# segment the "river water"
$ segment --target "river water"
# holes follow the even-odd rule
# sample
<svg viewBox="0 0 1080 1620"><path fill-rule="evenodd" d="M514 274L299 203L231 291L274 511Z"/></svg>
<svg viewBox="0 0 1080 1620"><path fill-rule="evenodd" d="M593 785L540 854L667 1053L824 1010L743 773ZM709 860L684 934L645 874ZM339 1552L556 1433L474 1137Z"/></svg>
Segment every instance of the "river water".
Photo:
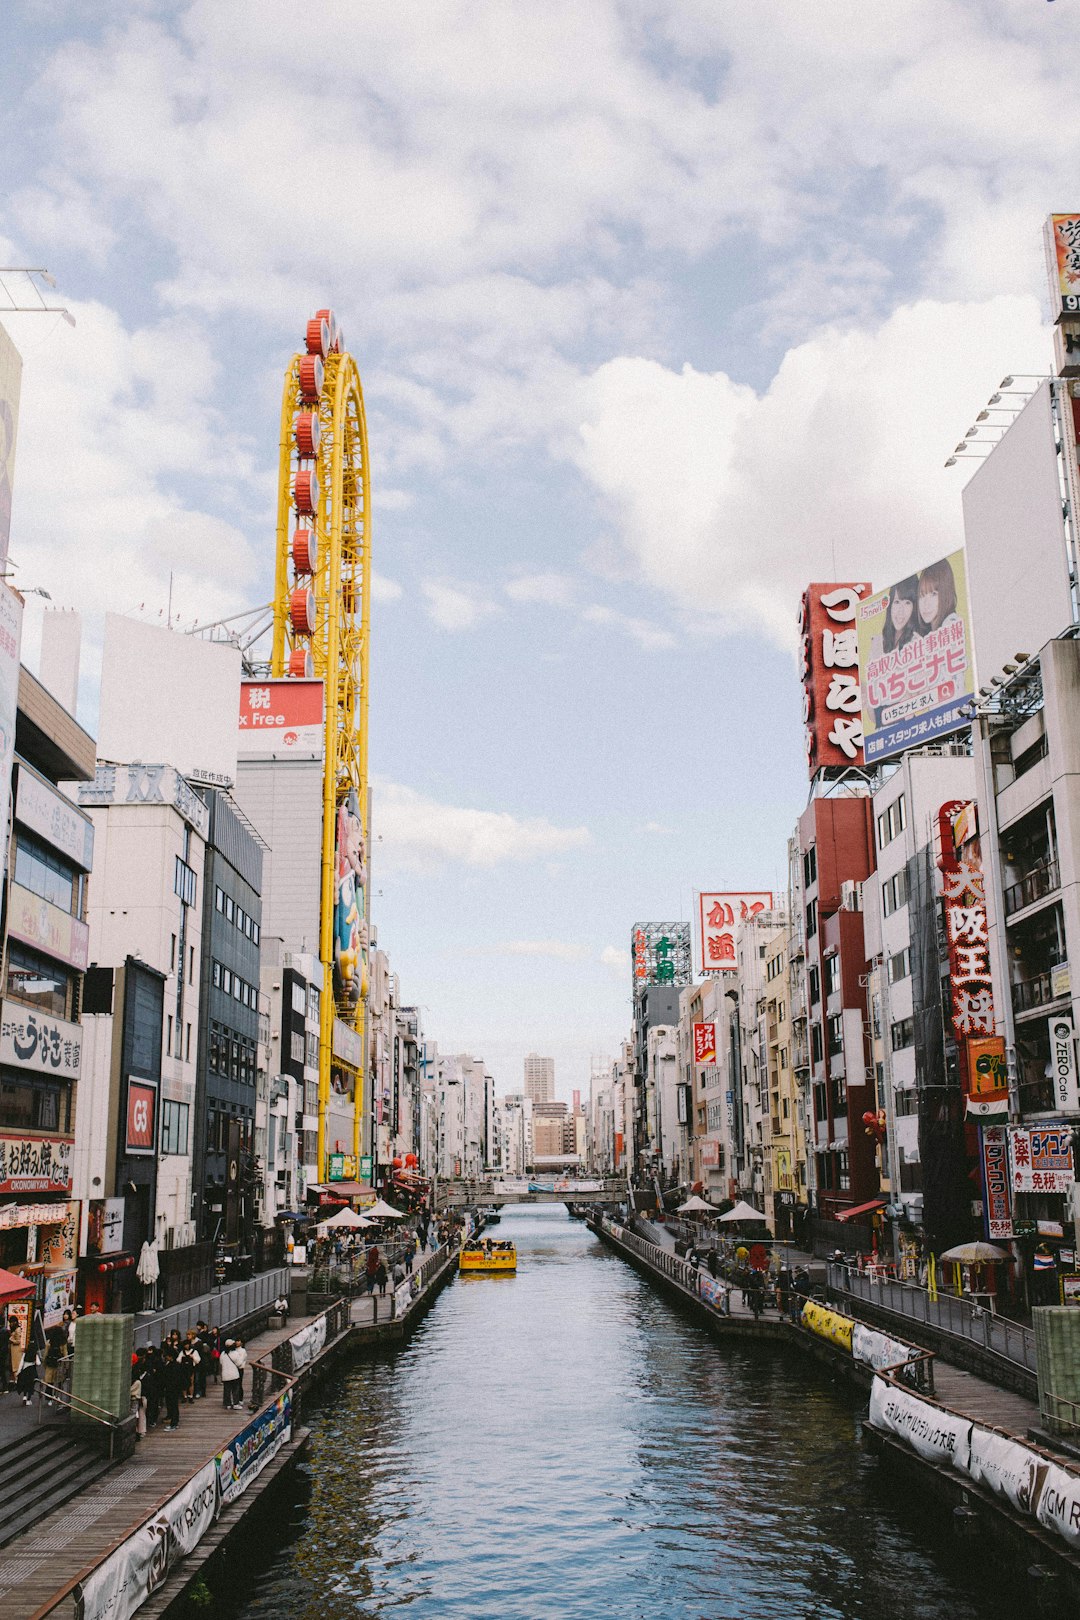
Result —
<svg viewBox="0 0 1080 1620"><path fill-rule="evenodd" d="M310 1463L280 1521L260 1531L232 1564L233 1587L214 1607L232 1620L332 1620L408 1614L411 1620L773 1620L1013 1620L1017 1598L952 1538L948 1512L911 1499L912 1489L859 1448L857 1427L866 1398L793 1349L719 1345L558 1206L506 1210L498 1235L516 1239L520 1267L515 1277L456 1278L403 1348L376 1360L353 1363L304 1413L313 1435Z"/></svg>

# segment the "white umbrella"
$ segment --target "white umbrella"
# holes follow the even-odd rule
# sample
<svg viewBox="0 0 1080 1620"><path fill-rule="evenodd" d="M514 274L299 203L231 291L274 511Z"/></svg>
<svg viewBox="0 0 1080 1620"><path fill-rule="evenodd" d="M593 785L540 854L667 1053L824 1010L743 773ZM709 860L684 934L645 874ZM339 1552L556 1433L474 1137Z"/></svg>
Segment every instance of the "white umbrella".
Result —
<svg viewBox="0 0 1080 1620"><path fill-rule="evenodd" d="M319 1224L317 1229L320 1233L330 1230L356 1230L369 1227L374 1224L371 1220L359 1215L349 1207L344 1207L338 1213Z"/></svg>
<svg viewBox="0 0 1080 1620"><path fill-rule="evenodd" d="M380 1198L376 1203L366 1209L367 1216L374 1220L405 1219L404 1213L390 1206L387 1202Z"/></svg>
<svg viewBox="0 0 1080 1620"><path fill-rule="evenodd" d="M764 1213L755 1209L744 1201L738 1201L732 1209L719 1217L719 1221L725 1223L754 1222L763 1222L765 1218Z"/></svg>
<svg viewBox="0 0 1080 1620"><path fill-rule="evenodd" d="M939 1255L938 1260L964 1264L1012 1259L1011 1255L1006 1251L992 1244L979 1240L959 1245Z"/></svg>
<svg viewBox="0 0 1080 1620"><path fill-rule="evenodd" d="M160 1272L156 1239L152 1241L145 1241L142 1246L136 1272L138 1280L146 1287L155 1284L159 1278Z"/></svg>
<svg viewBox="0 0 1080 1620"><path fill-rule="evenodd" d="M699 1196L694 1194L678 1207L676 1213L699 1212L714 1212L715 1207Z"/></svg>

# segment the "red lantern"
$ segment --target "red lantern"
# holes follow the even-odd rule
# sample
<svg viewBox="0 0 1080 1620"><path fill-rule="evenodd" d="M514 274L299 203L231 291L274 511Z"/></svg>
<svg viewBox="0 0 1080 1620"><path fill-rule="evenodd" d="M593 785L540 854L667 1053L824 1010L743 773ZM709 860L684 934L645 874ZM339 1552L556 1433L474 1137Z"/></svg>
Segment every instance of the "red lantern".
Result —
<svg viewBox="0 0 1080 1620"><path fill-rule="evenodd" d="M292 555L295 568L299 574L313 574L317 568L317 538L311 530L302 528L295 531L292 543Z"/></svg>
<svg viewBox="0 0 1080 1620"><path fill-rule="evenodd" d="M317 315L307 321L306 332L306 349L308 354L323 357L330 351L330 330L328 322L322 316Z"/></svg>
<svg viewBox="0 0 1080 1620"><path fill-rule="evenodd" d="M289 654L288 673L290 677L301 679L311 679L314 675L314 661L310 650L303 648L296 648Z"/></svg>
<svg viewBox="0 0 1080 1620"><path fill-rule="evenodd" d="M315 456L318 452L320 433L319 417L313 412L302 412L297 415L294 427L294 436L299 454L303 457Z"/></svg>
<svg viewBox="0 0 1080 1620"><path fill-rule="evenodd" d="M322 358L318 355L305 355L300 358L299 379L301 396L305 404L313 405L317 403L322 392L324 380L324 368Z"/></svg>
<svg viewBox="0 0 1080 1620"><path fill-rule="evenodd" d="M394 1170L402 1169L404 1166L404 1159L400 1156L394 1156L392 1163Z"/></svg>
<svg viewBox="0 0 1080 1620"><path fill-rule="evenodd" d="M304 516L312 517L317 513L319 501L319 487L317 475L313 469L301 468L296 473L294 483L294 502L297 512Z"/></svg>
<svg viewBox="0 0 1080 1620"><path fill-rule="evenodd" d="M405 1163L407 1167L415 1167L417 1163L417 1156L413 1153L409 1153L405 1155Z"/></svg>
<svg viewBox="0 0 1080 1620"><path fill-rule="evenodd" d="M315 597L311 589L297 588L290 594L290 620L295 633L309 635L314 633L316 620Z"/></svg>

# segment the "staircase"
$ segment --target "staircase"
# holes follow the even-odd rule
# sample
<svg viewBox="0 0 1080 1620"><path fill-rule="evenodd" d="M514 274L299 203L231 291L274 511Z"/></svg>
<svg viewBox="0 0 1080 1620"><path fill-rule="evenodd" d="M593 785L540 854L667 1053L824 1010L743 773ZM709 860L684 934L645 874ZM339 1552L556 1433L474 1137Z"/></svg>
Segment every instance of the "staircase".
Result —
<svg viewBox="0 0 1080 1620"><path fill-rule="evenodd" d="M46 1515L78 1494L113 1466L111 1460L63 1423L38 1426L4 1448L4 1468L0 1476L0 1548L36 1524Z"/></svg>

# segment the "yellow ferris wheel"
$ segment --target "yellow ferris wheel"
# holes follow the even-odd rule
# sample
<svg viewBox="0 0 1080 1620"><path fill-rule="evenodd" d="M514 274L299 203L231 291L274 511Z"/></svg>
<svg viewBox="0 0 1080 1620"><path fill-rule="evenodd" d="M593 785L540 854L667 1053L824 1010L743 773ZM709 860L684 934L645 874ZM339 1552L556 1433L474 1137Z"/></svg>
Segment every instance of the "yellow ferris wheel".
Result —
<svg viewBox="0 0 1080 1620"><path fill-rule="evenodd" d="M367 432L360 377L331 309L321 309L308 321L304 350L294 356L285 374L281 416L271 676L323 682L325 732L319 952L324 976L321 1006L318 1126L319 1179L327 1178L327 1119L332 1069L351 1074L354 1107L353 1154L359 1156L363 1098L368 942L368 861L369 839L368 729L371 511ZM351 1051L335 1050L335 1014L358 1034Z"/></svg>

